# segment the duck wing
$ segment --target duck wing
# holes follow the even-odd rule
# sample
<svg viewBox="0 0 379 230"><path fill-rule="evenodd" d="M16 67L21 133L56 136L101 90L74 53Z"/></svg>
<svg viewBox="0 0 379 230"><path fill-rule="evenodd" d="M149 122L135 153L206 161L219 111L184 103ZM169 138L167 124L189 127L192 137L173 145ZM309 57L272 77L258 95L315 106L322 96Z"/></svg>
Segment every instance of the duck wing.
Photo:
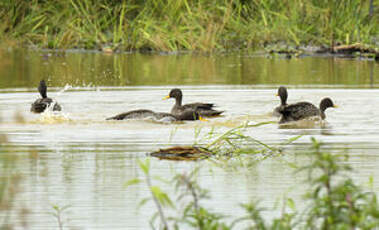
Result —
<svg viewBox="0 0 379 230"><path fill-rule="evenodd" d="M190 108L194 109L199 108L197 109L211 110L214 106L214 104L212 103L189 103L191 104L186 104L182 106L182 107L186 109Z"/></svg>
<svg viewBox="0 0 379 230"><path fill-rule="evenodd" d="M158 112L154 114L154 118L157 120L158 120L172 121L170 122L175 121L180 120L177 117L169 113Z"/></svg>
<svg viewBox="0 0 379 230"><path fill-rule="evenodd" d="M175 117L179 120L183 121L184 120L197 120L199 119L199 115L200 115L198 111L195 109L189 109L182 111L182 112L175 115Z"/></svg>
<svg viewBox="0 0 379 230"><path fill-rule="evenodd" d="M197 110L195 111L199 113L199 115L206 117L217 116L223 113L225 111L221 111L213 109L214 105L213 103L192 103L190 104L186 104L181 107L185 109L186 110L188 109Z"/></svg>
<svg viewBox="0 0 379 230"><path fill-rule="evenodd" d="M213 109L209 110L197 109L199 110L197 110L200 115L204 117L212 117L221 115L224 111L214 110Z"/></svg>
<svg viewBox="0 0 379 230"><path fill-rule="evenodd" d="M34 103L32 103L30 111L36 113L41 113L50 105L51 101L47 100L50 98L39 98L41 99L37 99Z"/></svg>
<svg viewBox="0 0 379 230"><path fill-rule="evenodd" d="M295 121L303 119L308 117L320 115L320 110L314 105L308 102L300 102L295 104L291 104L287 106L282 107L279 111L279 112L282 116L280 123L282 123L290 121Z"/></svg>
<svg viewBox="0 0 379 230"><path fill-rule="evenodd" d="M47 98L41 98L36 100L31 106L31 107L30 111L36 113L41 113L48 107L53 103L54 103L53 111L61 111L61 107L58 103L54 102L51 98L45 97Z"/></svg>
<svg viewBox="0 0 379 230"><path fill-rule="evenodd" d="M106 120L117 120L134 119L142 119L150 116L154 116L155 114L154 112L150 110L141 109L139 110L134 110L123 113L117 115L112 117L106 118Z"/></svg>

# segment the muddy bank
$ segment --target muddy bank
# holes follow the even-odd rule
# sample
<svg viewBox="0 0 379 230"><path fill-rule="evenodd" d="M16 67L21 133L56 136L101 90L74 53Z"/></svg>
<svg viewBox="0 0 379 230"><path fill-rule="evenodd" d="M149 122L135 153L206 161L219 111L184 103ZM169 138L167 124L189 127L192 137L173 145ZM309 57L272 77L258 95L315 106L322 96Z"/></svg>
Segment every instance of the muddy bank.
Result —
<svg viewBox="0 0 379 230"><path fill-rule="evenodd" d="M300 46L294 47L283 45L270 45L265 48L266 52L271 56L277 56L287 58L310 56L324 56L329 57L331 56L339 58L353 58L373 60L379 61L379 49L370 47L359 43L349 45L339 45L327 47L328 46Z"/></svg>

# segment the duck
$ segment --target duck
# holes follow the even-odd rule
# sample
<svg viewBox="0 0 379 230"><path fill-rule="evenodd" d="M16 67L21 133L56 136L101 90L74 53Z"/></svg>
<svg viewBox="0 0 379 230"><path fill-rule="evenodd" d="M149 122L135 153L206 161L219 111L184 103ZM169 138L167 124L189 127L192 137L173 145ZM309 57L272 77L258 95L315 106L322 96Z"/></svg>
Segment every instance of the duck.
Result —
<svg viewBox="0 0 379 230"><path fill-rule="evenodd" d="M176 100L175 104L171 110L171 114L175 116L182 116L182 114L190 114L194 112L195 111L202 117L212 117L221 115L224 111L220 111L216 110L213 109L214 105L215 104L209 103L193 103L182 105L182 101L183 95L181 89L177 88L173 88L175 89L171 89L171 90L167 96L162 99L176 98L174 99Z"/></svg>
<svg viewBox="0 0 379 230"><path fill-rule="evenodd" d="M175 115L168 113L159 112L155 112L151 110L143 109L137 109L139 110L134 110L123 113L117 115L112 117L106 118L106 120L118 120L137 119L141 119L152 118L155 120L171 122L175 121L196 120L206 120L201 117L197 111L187 111L183 113L176 115Z"/></svg>
<svg viewBox="0 0 379 230"><path fill-rule="evenodd" d="M299 102L297 103L284 106L280 109L279 110L280 115L281 113L281 118L279 122L281 124L293 121L296 121L308 118L314 116L318 116L323 120L326 118L325 111L328 108L333 107L335 108L339 106L335 105L331 99L327 97L327 98L322 99L318 108L314 105L312 103L306 102Z"/></svg>
<svg viewBox="0 0 379 230"><path fill-rule="evenodd" d="M283 108L288 105L287 102L288 95L287 90L287 88L283 86L280 86L276 95L277 96L279 96L281 101L281 104L275 108L273 112L273 116L278 117L282 116L281 115L279 111Z"/></svg>
<svg viewBox="0 0 379 230"><path fill-rule="evenodd" d="M41 80L39 86L38 85L38 90L42 98L37 99L34 103L32 103L30 111L36 113L40 113L44 112L46 108L48 108L52 103L53 105L53 111L61 111L61 106L55 101L47 96L47 86L45 81L43 80Z"/></svg>

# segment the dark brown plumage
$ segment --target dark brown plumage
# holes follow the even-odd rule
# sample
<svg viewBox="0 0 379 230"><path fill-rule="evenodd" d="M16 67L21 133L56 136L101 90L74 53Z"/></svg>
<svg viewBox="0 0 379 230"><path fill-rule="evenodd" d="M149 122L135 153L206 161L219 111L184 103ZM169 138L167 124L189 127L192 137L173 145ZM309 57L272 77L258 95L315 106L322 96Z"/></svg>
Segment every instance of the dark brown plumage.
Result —
<svg viewBox="0 0 379 230"><path fill-rule="evenodd" d="M196 111L198 112L200 116L207 117L217 116L223 113L225 111L221 111L215 110L213 109L214 105L215 104L209 103L193 103L182 105L182 99L183 95L181 90L177 88L175 88L170 91L169 95L164 98L166 99L171 98L175 98L176 102L171 111L171 113L175 116L180 116L183 114L190 113Z"/></svg>
<svg viewBox="0 0 379 230"><path fill-rule="evenodd" d="M336 107L330 98L324 98L320 103L319 109L314 105L308 102L300 102L298 103L285 106L279 110L279 112L282 116L279 122L280 123L285 123L287 122L301 120L309 117L316 116L320 116L322 120L326 118L325 111L327 108L332 107Z"/></svg>
<svg viewBox="0 0 379 230"><path fill-rule="evenodd" d="M56 101L55 104L51 98L47 97L47 88L46 84L44 80L41 80L39 85L38 90L42 98L36 100L31 106L31 107L30 111L36 113L40 113L44 112L46 108L47 108L53 103L54 103L53 110L54 111L61 111L61 107Z"/></svg>

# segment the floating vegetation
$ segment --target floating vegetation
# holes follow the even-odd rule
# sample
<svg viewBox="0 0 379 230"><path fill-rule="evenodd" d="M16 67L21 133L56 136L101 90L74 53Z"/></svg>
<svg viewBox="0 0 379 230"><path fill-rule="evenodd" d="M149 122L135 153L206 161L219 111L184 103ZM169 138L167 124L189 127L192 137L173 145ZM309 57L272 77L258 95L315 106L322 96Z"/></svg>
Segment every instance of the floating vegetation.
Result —
<svg viewBox="0 0 379 230"><path fill-rule="evenodd" d="M173 147L164 149L160 149L157 151L150 154L151 156L156 157L160 159L170 160L189 161L203 159L207 158L212 155L212 152L207 149L202 147L188 146L175 146L177 147Z"/></svg>
<svg viewBox="0 0 379 230"><path fill-rule="evenodd" d="M259 140L245 134L243 133L250 128L257 127L264 125L276 123L277 122L263 122L255 124L250 124L246 123L231 129L219 135L213 133L213 130L207 134L206 140L211 142L196 146L179 146L162 149L152 153L151 156L169 160L188 160L188 161L208 158L212 156L219 158L230 158L245 154L255 155L262 159L282 152L282 145L290 144L300 138L302 136L297 136L277 146L271 146L266 144ZM196 134L198 137L199 133Z"/></svg>

